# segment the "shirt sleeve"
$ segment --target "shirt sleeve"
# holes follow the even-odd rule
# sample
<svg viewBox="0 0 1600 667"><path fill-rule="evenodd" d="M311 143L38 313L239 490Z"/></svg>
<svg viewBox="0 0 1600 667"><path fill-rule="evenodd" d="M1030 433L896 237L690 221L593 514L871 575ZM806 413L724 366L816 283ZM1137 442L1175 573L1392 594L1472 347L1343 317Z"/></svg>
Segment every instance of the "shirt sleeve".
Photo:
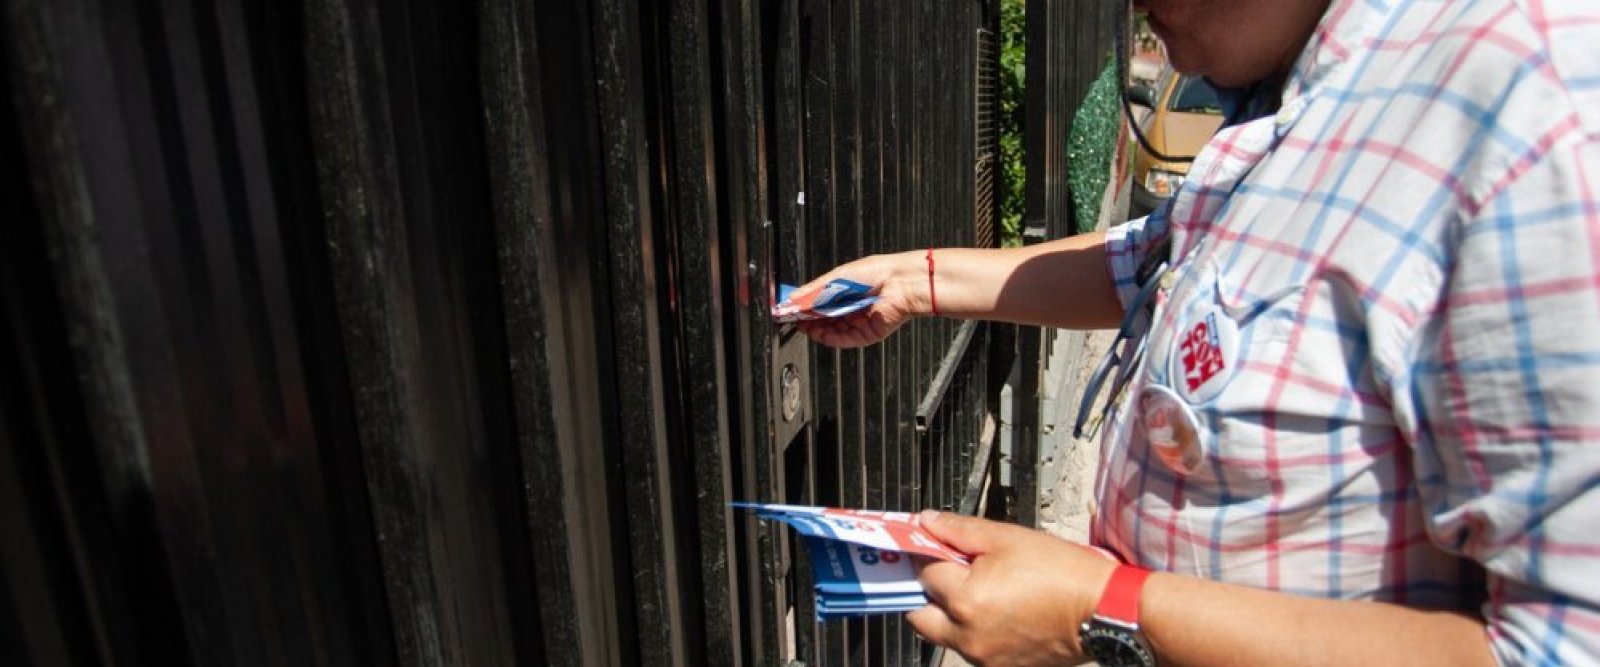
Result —
<svg viewBox="0 0 1600 667"><path fill-rule="evenodd" d="M1484 615L1497 658L1504 664L1600 664L1600 196L1600 149L1576 130L1537 162L1488 195L1455 234L1455 252L1437 309L1428 315L1412 352L1409 396L1397 398L1403 411L1409 411L1417 485L1432 539L1448 550L1483 564L1488 574Z"/></svg>
<svg viewBox="0 0 1600 667"><path fill-rule="evenodd" d="M1135 277L1142 263L1169 235L1168 212L1170 208L1170 200L1146 217L1132 220L1109 228L1106 233L1105 248L1108 273L1124 310L1139 292Z"/></svg>

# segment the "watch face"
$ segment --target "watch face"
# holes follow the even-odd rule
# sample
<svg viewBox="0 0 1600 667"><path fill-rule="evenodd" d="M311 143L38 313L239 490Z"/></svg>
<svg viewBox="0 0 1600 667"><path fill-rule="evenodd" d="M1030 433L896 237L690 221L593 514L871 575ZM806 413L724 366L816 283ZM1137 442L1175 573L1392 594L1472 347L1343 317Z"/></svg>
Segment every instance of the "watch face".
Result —
<svg viewBox="0 0 1600 667"><path fill-rule="evenodd" d="M1155 663L1153 655L1138 636L1126 630L1095 624L1083 629L1079 637L1084 651L1102 667L1154 667Z"/></svg>

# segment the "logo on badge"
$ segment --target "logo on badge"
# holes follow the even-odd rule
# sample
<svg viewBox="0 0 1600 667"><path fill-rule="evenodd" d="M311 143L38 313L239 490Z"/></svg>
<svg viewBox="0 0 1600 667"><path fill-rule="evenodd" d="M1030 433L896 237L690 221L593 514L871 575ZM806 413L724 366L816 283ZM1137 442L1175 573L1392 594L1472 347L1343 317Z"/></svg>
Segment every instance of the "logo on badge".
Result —
<svg viewBox="0 0 1600 667"><path fill-rule="evenodd" d="M1210 311L1182 330L1174 356L1173 374L1178 380L1173 385L1182 391L1184 397L1196 403L1208 401L1215 397L1235 370L1238 332L1237 326L1232 319Z"/></svg>
<svg viewBox="0 0 1600 667"><path fill-rule="evenodd" d="M1227 368L1227 364L1217 332L1215 314L1208 314L1204 319L1194 325L1185 335L1181 344L1181 352L1184 369L1184 378L1188 391L1195 392Z"/></svg>

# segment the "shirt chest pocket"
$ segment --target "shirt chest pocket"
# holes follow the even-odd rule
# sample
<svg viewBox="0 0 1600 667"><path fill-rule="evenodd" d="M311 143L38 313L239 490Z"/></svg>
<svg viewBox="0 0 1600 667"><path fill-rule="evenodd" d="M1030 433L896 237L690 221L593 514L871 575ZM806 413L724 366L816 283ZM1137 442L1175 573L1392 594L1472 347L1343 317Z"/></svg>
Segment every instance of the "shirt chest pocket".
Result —
<svg viewBox="0 0 1600 667"><path fill-rule="evenodd" d="M1205 262L1175 279L1152 330L1135 410L1132 446L1139 448L1155 445L1162 459L1182 474L1206 475L1219 471L1217 461L1258 460L1264 456L1265 432L1280 378L1276 377L1284 365L1304 292L1302 285L1286 285L1258 291L1240 288L1213 262ZM1168 446L1178 446L1181 451L1161 452L1159 448L1170 424L1188 424L1195 438L1169 438Z"/></svg>
<svg viewBox="0 0 1600 667"><path fill-rule="evenodd" d="M1279 357L1295 327L1304 291L1303 284L1270 285L1264 288L1242 289L1210 260L1177 277L1162 304L1152 333L1144 380L1169 386L1192 405L1204 406L1233 391L1234 380L1243 372Z"/></svg>

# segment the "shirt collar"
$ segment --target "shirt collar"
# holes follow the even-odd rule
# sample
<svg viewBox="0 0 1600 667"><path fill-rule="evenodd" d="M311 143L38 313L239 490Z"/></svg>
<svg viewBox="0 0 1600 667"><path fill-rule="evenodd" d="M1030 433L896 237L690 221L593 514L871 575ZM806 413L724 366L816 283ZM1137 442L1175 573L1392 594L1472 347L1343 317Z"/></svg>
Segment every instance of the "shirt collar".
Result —
<svg viewBox="0 0 1600 667"><path fill-rule="evenodd" d="M1382 24L1401 5L1408 4L1410 0L1333 0L1296 62L1283 90L1285 100L1302 95L1315 88L1331 73L1372 42Z"/></svg>

